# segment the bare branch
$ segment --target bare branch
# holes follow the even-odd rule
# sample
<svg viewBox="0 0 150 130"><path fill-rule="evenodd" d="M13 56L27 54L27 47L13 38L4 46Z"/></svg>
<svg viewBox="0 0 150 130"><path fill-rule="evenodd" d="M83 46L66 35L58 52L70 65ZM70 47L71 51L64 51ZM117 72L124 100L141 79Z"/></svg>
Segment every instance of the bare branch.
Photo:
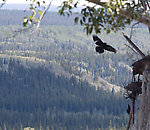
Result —
<svg viewBox="0 0 150 130"><path fill-rule="evenodd" d="M135 53L138 54L133 48L126 44L123 44L126 46L130 49Z"/></svg>
<svg viewBox="0 0 150 130"><path fill-rule="evenodd" d="M24 33L28 31L32 28L32 26L28 26L30 27L23 28L16 30L11 30L13 35L8 35L10 36L6 37L6 40L8 40L15 37L20 33L23 33L24 31Z"/></svg>
<svg viewBox="0 0 150 130"><path fill-rule="evenodd" d="M149 28L150 26L150 17L146 16L141 16L143 15L133 18L133 17L132 13L129 11L128 11L121 9L120 11L121 12L119 13L125 17L132 19L132 18L136 21L140 23L142 23L148 26Z"/></svg>
<svg viewBox="0 0 150 130"><path fill-rule="evenodd" d="M3 2L0 6L1 9L5 4L7 0L3 0Z"/></svg>
<svg viewBox="0 0 150 130"><path fill-rule="evenodd" d="M146 2L149 9L150 9L150 7L149 0L146 1Z"/></svg>
<svg viewBox="0 0 150 130"><path fill-rule="evenodd" d="M144 6L144 11L148 10L147 9L146 1L144 0L142 0L143 8Z"/></svg>
<svg viewBox="0 0 150 130"><path fill-rule="evenodd" d="M127 124L127 127L126 130L129 130L130 127L130 124L131 124L131 119L132 119L132 110L130 112L129 114L128 124ZM131 108L132 109L132 108Z"/></svg>
<svg viewBox="0 0 150 130"><path fill-rule="evenodd" d="M131 27L130 38L131 40L132 37L133 29L135 25L139 24L139 22L134 23Z"/></svg>
<svg viewBox="0 0 150 130"><path fill-rule="evenodd" d="M93 3L97 5L103 6L107 6L106 5L107 2L100 2L100 0L85 0L92 3Z"/></svg>
<svg viewBox="0 0 150 130"><path fill-rule="evenodd" d="M42 20L46 13L49 9L51 5L51 2L52 4L53 0L51 0L47 7L48 8L45 8L40 17L37 23L37 30L39 28L41 20Z"/></svg>
<svg viewBox="0 0 150 130"><path fill-rule="evenodd" d="M30 26L22 29L16 30L14 32L13 38L14 37L19 33L25 32L32 28L34 26Z"/></svg>
<svg viewBox="0 0 150 130"><path fill-rule="evenodd" d="M54 1L52 0L51 0L47 6L48 7L44 7L46 8L42 11L42 13L39 18L38 21L35 22L34 20L31 25L28 27L14 31L14 35L11 37L15 37L15 36L19 34L17 33L20 33L25 32L34 27L35 27L32 32L31 33L31 34L37 31L37 30L40 26L40 24L43 18L49 9L51 5L51 3ZM35 14L36 16L36 11ZM33 11L34 11L34 10L33 9ZM35 17L35 16L34 15L34 17ZM36 25L37 26L35 26L35 25Z"/></svg>
<svg viewBox="0 0 150 130"><path fill-rule="evenodd" d="M129 43L138 53L138 55L139 53L141 57L144 58L145 56L145 54L132 42L131 39L127 38L129 37L127 36L122 32L123 35Z"/></svg>

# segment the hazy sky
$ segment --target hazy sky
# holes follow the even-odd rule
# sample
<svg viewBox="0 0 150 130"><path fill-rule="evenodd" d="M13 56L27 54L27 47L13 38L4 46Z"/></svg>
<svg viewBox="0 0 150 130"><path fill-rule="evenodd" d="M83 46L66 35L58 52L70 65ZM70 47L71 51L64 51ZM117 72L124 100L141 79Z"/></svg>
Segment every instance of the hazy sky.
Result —
<svg viewBox="0 0 150 130"><path fill-rule="evenodd" d="M28 3L30 2L27 2L31 0L25 1L27 0L7 0L7 3L13 3L24 4ZM63 1L61 0L53 0L52 4L57 5L61 3ZM0 4L2 1L3 0L0 0ZM45 0L48 2L49 2L49 0ZM51 1L52 0L50 0L50 1Z"/></svg>
<svg viewBox="0 0 150 130"><path fill-rule="evenodd" d="M7 0L7 3L23 3L21 4L25 3L24 4L29 2L26 2L31 0L29 0L25 1L27 0ZM52 4L57 5L59 5L61 3L63 3L61 2L65 0L53 0ZM80 0L80 1L82 4L85 3L85 0ZM48 2L52 0L44 0ZM110 1L108 0L100 0L103 1ZM2 1L3 0L0 0L0 4ZM132 0L128 0L130 1ZM138 0L134 0L136 1ZM43 0L41 0L41 1L42 1Z"/></svg>
<svg viewBox="0 0 150 130"><path fill-rule="evenodd" d="M31 1L29 0L25 1L27 0L7 0L7 3L16 3L20 4L21 2L21 4L30 3L26 1ZM65 0L53 0L52 5L60 5L62 2L63 1ZM81 4L86 3L88 3L84 1L86 0L81 0L80 2ZM49 2L50 1L52 0L45 0L48 4ZM0 0L0 4L2 1L3 0ZM41 1L42 1L43 0L41 0Z"/></svg>
<svg viewBox="0 0 150 130"><path fill-rule="evenodd" d="M7 3L26 3L26 0L7 0ZM0 0L1 3L3 1L1 0Z"/></svg>

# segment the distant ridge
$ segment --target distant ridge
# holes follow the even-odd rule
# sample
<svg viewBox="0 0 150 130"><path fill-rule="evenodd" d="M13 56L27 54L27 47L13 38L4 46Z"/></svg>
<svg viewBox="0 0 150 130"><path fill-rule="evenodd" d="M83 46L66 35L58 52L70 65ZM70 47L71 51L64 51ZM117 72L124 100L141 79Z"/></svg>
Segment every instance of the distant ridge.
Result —
<svg viewBox="0 0 150 130"><path fill-rule="evenodd" d="M22 10L16 9L4 9L4 8L0 10L0 15L1 17L0 22L0 26L11 25L21 25L22 27L23 18L26 16L28 16L32 13L28 10L24 11L22 8ZM42 19L41 25L64 25L68 26L70 25L74 25L74 21L73 20L75 16L75 15L68 17L67 16L65 17L59 15L56 11L56 9L54 13L54 11L50 11L46 13L46 16L45 14L43 21ZM60 19L62 20L57 20Z"/></svg>
<svg viewBox="0 0 150 130"><path fill-rule="evenodd" d="M13 10L11 9L20 10L27 10L29 6L28 4L7 4L7 3L0 9L8 9Z"/></svg>
<svg viewBox="0 0 150 130"><path fill-rule="evenodd" d="M15 10L28 10L29 8L29 4L5 4L1 9ZM58 12L58 6L54 5L52 5L49 10L49 11L54 12Z"/></svg>

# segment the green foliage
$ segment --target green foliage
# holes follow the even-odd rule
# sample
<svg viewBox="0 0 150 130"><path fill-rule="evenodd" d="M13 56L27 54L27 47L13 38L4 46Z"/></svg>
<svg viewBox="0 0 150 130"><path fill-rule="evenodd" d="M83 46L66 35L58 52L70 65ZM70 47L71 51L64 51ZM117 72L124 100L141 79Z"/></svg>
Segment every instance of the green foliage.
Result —
<svg viewBox="0 0 150 130"><path fill-rule="evenodd" d="M95 1L95 0L88 2L92 2L96 4L93 6L83 5L81 12L77 11L76 13L74 9L78 9L78 7L82 5L80 5L80 1L69 0L69 1L64 0L62 3L58 12L61 15L65 16L65 15L69 16L75 13L80 14L80 18L78 15L74 20L74 22L80 24L84 26L84 30L86 31L87 35L92 33L93 32L97 33L101 33L102 29L106 31L106 33L110 33L112 31L116 32L121 29L124 29L127 25L131 24L134 20L142 23L147 24L148 20L146 18L150 19L149 18L149 3L145 1L137 1L139 2L132 0L133 1L125 0L111 0L108 2ZM23 26L26 27L29 25L31 27L36 25L38 28L42 19L47 11L51 5L52 1L51 1L47 6L45 1L33 0L26 0L31 2L29 10L32 11L32 14L28 16L24 17ZM125 11L125 14L124 14L120 12ZM141 17L143 18L141 21Z"/></svg>
<svg viewBox="0 0 150 130"><path fill-rule="evenodd" d="M70 1L65 1L61 4L63 5L59 7L63 7L58 11L59 14L65 16L66 13L68 16L72 14L72 8L73 8L71 4L72 4L72 0L68 0ZM77 3L74 5L75 8ZM69 3L70 3L70 4L69 5ZM67 11L67 9L68 9L68 10Z"/></svg>
<svg viewBox="0 0 150 130"><path fill-rule="evenodd" d="M24 17L23 26L23 27L27 27L29 23L29 26L36 26L34 25L38 24L39 21L41 16L43 15L43 12L45 9L46 8L45 1L34 0L30 0L31 1L30 8L29 8L31 12L32 10L32 14L26 17ZM26 0L28 1L30 1L28 0Z"/></svg>
<svg viewBox="0 0 150 130"><path fill-rule="evenodd" d="M143 5L142 2L138 2L125 0L111 0L108 2L97 2L98 7L96 4L93 6L83 6L83 7L79 13L81 14L81 17L77 17L74 19L75 23L78 23L84 26L84 30L86 31L87 35L92 33L94 29L95 34L96 33L101 33L102 29L106 31L106 33L110 33L112 31L116 32L117 31L120 29L123 29L133 21L141 16L145 16L145 13L143 9ZM60 11L59 10L60 15L64 15L67 14L68 16L73 13L72 12L74 8L77 8L78 4L78 3L73 4L72 5L73 1L69 2L64 1L62 4ZM120 10L124 10L128 13L127 14L129 13L131 17L125 16L120 13Z"/></svg>
<svg viewBox="0 0 150 130"><path fill-rule="evenodd" d="M77 14L77 13L81 15L80 18L78 15L74 20L74 22L80 24L84 26L84 30L86 31L87 35L92 33L93 32L97 33L101 33L102 29L106 31L106 33L110 33L112 31L116 32L121 29L123 29L128 25L132 23L130 22L137 21L143 23L149 26L149 15L150 7L148 2L142 0L137 2L138 1L132 0L133 1L125 0L111 0L108 2L94 1L96 0L90 1L88 1L96 4L93 6L83 5L81 12L77 11L76 13L73 9L78 9L79 6L81 6L79 1L70 0L68 1L64 0L62 3L58 12L61 15L65 16L65 15L69 16L75 13ZM47 6L45 1L33 0L26 0L31 2L29 10L32 11L32 14L28 16L24 17L23 26L26 27L29 25L31 27L37 25L38 28L40 23L40 22L51 5L52 1L51 1ZM4 4L7 1L3 0ZM124 11L124 13L120 12Z"/></svg>

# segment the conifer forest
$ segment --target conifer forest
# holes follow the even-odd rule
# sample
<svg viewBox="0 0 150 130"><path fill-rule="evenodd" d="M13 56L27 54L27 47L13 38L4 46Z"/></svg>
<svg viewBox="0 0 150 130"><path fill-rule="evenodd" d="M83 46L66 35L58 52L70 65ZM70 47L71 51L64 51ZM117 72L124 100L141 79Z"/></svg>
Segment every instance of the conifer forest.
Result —
<svg viewBox="0 0 150 130"><path fill-rule="evenodd" d="M116 54L108 52L101 54L95 53L95 46L91 35L86 35L82 26L74 24L72 19L76 16L66 17L59 16L56 12L48 12L41 23L40 27L36 32L32 33L28 30L23 32L16 31L22 27L22 20L25 12L17 10L0 10L0 90L0 130L21 130L22 128L29 127L35 128L35 130L100 130L125 130L128 118L127 107L130 102L124 98L124 86L131 81L132 73L132 63L138 59L139 57L135 54L125 45L127 42L122 35L120 31L116 33L111 33L107 35L105 32L97 36L101 37L106 42L114 46L117 50ZM148 52L148 34L144 25L134 28L133 39L141 49L144 52ZM131 29L129 26L123 31L130 36ZM136 109L138 108L139 100L136 103ZM144 34L141 36L141 31ZM146 44L139 44L143 42Z"/></svg>

